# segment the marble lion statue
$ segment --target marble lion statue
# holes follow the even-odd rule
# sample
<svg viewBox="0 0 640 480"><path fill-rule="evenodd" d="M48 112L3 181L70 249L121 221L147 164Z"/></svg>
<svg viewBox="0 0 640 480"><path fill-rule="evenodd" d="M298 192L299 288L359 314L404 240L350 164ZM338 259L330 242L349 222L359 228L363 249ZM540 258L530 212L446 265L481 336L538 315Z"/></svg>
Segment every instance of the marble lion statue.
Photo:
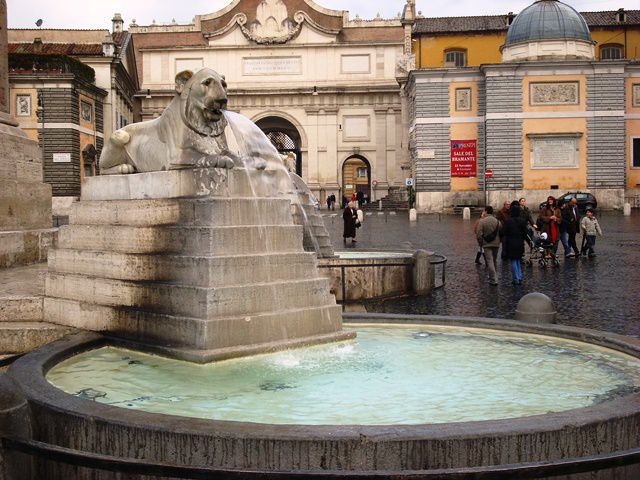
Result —
<svg viewBox="0 0 640 480"><path fill-rule="evenodd" d="M278 152L261 130L247 118L237 113L226 111L227 101L227 87L224 77L208 67L194 72L184 71L177 74L175 81L176 95L160 117L152 120L128 125L112 134L106 143L100 158L100 174L122 174L190 168L231 168L235 166L262 169L272 162L283 164Z"/></svg>

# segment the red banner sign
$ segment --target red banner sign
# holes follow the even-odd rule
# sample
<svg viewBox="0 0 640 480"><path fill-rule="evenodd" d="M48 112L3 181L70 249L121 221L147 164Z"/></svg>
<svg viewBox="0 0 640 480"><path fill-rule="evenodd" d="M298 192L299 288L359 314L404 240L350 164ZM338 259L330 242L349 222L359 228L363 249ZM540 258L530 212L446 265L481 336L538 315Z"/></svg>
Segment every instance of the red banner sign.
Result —
<svg viewBox="0 0 640 480"><path fill-rule="evenodd" d="M477 177L477 140L451 140L451 177Z"/></svg>

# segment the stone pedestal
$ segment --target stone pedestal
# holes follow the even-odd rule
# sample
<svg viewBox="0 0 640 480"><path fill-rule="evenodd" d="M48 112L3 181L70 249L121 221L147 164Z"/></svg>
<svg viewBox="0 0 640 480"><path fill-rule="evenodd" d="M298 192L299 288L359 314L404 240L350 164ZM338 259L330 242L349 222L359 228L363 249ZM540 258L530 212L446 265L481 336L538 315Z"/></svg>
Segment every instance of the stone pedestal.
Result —
<svg viewBox="0 0 640 480"><path fill-rule="evenodd" d="M268 351L294 346L346 339L353 335L342 331L341 310L330 293L328 281L318 275L315 253L303 251L303 227L294 224L288 183L280 171L212 170L201 169L87 178L81 201L72 206L68 225L60 228L58 247L50 254L45 301L45 321L104 332L136 341L175 357L200 362Z"/></svg>
<svg viewBox="0 0 640 480"><path fill-rule="evenodd" d="M46 260L47 250L54 238L51 215L51 186L42 183L42 165L40 151L36 142L29 139L17 126L17 122L9 114L9 101L7 31L7 10L5 0L0 0L0 268L39 262Z"/></svg>
<svg viewBox="0 0 640 480"><path fill-rule="evenodd" d="M0 268L46 261L48 249L54 239L51 216L51 186L42 182L42 167L40 150L36 142L27 138L21 130L14 126L0 123Z"/></svg>

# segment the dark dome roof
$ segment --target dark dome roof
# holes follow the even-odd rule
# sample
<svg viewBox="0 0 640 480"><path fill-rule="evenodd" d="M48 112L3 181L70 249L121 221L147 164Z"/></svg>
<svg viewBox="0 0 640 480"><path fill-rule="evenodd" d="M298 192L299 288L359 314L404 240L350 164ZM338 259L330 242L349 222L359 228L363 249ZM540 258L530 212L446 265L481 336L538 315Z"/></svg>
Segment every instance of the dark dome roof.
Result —
<svg viewBox="0 0 640 480"><path fill-rule="evenodd" d="M513 44L530 41L541 40L573 39L587 41L592 41L589 29L583 17L572 7L556 0L538 0L518 14L509 28L506 39L506 46Z"/></svg>

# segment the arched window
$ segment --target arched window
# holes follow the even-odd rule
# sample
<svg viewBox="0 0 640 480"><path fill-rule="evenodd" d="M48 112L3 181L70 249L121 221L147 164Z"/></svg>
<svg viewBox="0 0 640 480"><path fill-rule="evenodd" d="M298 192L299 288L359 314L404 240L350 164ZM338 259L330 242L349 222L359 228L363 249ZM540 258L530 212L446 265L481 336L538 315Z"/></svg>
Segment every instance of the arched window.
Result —
<svg viewBox="0 0 640 480"><path fill-rule="evenodd" d="M463 49L451 49L445 51L444 58L444 67L463 67L467 65L467 51Z"/></svg>
<svg viewBox="0 0 640 480"><path fill-rule="evenodd" d="M600 47L600 60L618 60L623 58L623 46L619 44L605 44Z"/></svg>

